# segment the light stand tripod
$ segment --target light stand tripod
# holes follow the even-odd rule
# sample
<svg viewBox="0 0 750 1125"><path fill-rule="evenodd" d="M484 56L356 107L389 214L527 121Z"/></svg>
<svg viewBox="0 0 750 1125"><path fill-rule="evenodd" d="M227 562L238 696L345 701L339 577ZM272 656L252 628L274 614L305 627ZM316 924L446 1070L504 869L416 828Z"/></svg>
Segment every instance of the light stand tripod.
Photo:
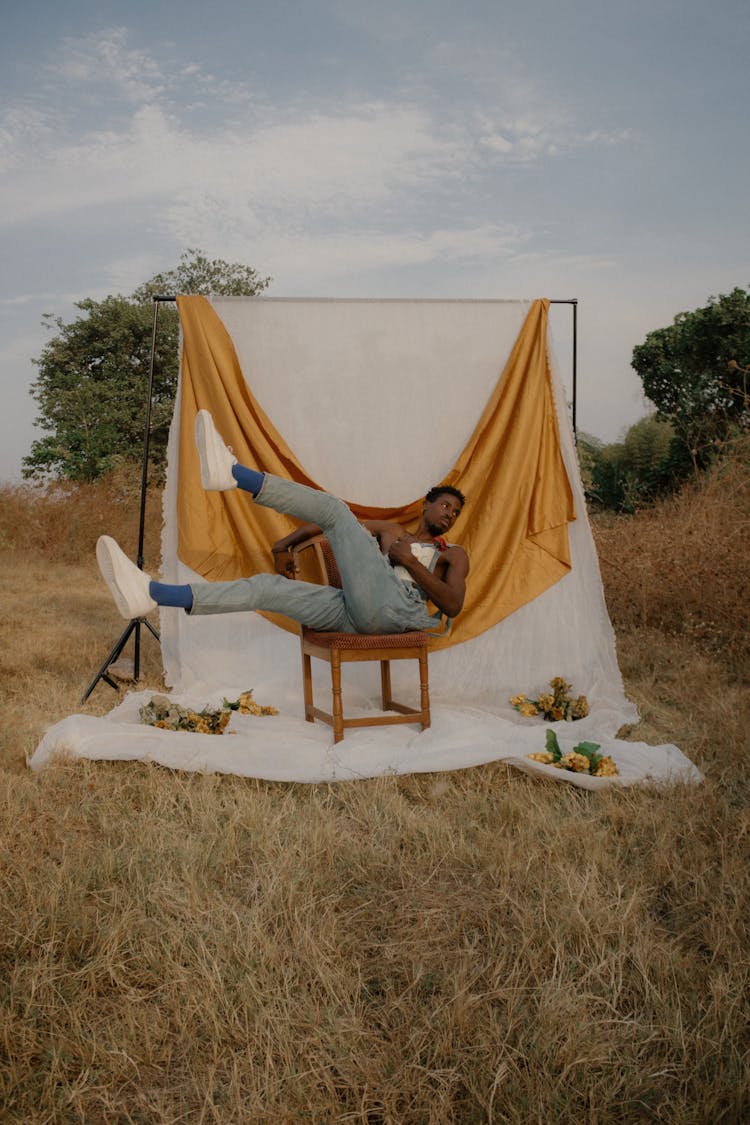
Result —
<svg viewBox="0 0 750 1125"><path fill-rule="evenodd" d="M173 296L154 296L154 311L143 445L137 565L142 571L144 562L145 515L150 444L151 409L152 403L156 339L159 305L163 302L175 301ZM159 644L160 637L158 632L144 616L130 620L81 698L81 703L85 703L100 680L104 680L112 689L119 690L118 685L109 674L110 667L119 657L131 635L134 634L134 682L138 682L140 674L140 649L141 627L145 625Z"/></svg>

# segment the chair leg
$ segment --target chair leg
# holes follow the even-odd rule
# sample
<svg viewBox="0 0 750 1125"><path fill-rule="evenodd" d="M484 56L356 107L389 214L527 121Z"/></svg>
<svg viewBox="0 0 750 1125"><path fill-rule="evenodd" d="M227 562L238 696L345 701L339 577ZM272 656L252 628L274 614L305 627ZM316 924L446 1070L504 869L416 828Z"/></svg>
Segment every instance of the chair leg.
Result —
<svg viewBox="0 0 750 1125"><path fill-rule="evenodd" d="M429 727L431 722L430 715L429 685L428 674L428 659L427 650L423 648L420 652L419 659L420 691L420 702L422 714L421 728L423 730Z"/></svg>
<svg viewBox="0 0 750 1125"><path fill-rule="evenodd" d="M342 740L344 736L343 715L340 653L334 648L331 653L332 703L332 712L334 739L334 744Z"/></svg>
<svg viewBox="0 0 750 1125"><path fill-rule="evenodd" d="M380 660L381 680L381 690L382 706L384 711L391 709L392 697L390 666L390 660Z"/></svg>
<svg viewBox="0 0 750 1125"><path fill-rule="evenodd" d="M313 707L313 693L312 678L311 657L303 651L302 654L303 688L305 719L309 722L314 722Z"/></svg>

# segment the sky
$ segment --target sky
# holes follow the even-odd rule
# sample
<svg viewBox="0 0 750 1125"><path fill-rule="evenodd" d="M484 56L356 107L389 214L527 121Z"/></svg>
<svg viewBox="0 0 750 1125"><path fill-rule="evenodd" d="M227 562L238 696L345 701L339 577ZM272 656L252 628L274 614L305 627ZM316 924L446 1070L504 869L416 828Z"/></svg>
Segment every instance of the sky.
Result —
<svg viewBox="0 0 750 1125"><path fill-rule="evenodd" d="M750 281L748 105L750 101L750 7L745 0L527 0L512 5L502 0L244 0L179 1L30 0L4 8L0 54L0 481L20 480L20 462L37 436L33 362L50 336L43 314L72 319L76 301L130 291L154 274L174 267L187 248L248 265L273 278L269 296L578 298L578 428L612 442L649 410L630 362L633 347L679 314ZM569 373L569 306L553 310L563 375Z"/></svg>

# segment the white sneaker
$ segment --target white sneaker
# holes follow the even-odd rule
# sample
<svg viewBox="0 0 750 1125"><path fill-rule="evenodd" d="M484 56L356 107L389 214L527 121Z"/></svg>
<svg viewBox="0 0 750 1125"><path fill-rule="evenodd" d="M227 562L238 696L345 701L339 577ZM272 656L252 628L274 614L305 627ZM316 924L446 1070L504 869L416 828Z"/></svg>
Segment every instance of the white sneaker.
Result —
<svg viewBox="0 0 750 1125"><path fill-rule="evenodd" d="M102 535L97 541L96 556L100 571L113 597L119 612L127 621L142 617L157 607L157 603L152 599L149 592L150 576L138 568L124 553L113 538Z"/></svg>
<svg viewBox="0 0 750 1125"><path fill-rule="evenodd" d="M201 480L204 490L213 491L221 491L237 488L237 482L232 475L232 466L237 463L237 459L226 446L217 431L210 413L204 409L197 413L195 424L195 441L199 455Z"/></svg>

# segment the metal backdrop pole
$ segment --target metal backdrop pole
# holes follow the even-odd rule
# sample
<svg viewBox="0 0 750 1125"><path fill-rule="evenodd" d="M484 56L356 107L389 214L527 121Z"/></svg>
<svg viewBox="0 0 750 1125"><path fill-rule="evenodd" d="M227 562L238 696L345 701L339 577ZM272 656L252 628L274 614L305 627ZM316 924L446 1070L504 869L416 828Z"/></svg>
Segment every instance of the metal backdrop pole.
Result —
<svg viewBox="0 0 750 1125"><path fill-rule="evenodd" d="M147 493L150 446L151 415L153 392L155 357L159 304L168 301L175 301L174 296L155 296L150 360L147 389L143 444L137 558L137 565L142 571L144 562L145 516ZM145 617L132 619L117 640L81 698L81 703L85 703L100 680L104 681L115 690L119 690L118 685L109 674L109 668L119 657L131 635L134 634L134 680L137 684L140 677L140 643L141 626L145 625L157 641L160 642L159 633Z"/></svg>
<svg viewBox="0 0 750 1125"><path fill-rule="evenodd" d="M572 426L574 438L577 440L577 316L578 298L570 299L550 299L549 304L568 304L572 306L573 319L572 322Z"/></svg>

